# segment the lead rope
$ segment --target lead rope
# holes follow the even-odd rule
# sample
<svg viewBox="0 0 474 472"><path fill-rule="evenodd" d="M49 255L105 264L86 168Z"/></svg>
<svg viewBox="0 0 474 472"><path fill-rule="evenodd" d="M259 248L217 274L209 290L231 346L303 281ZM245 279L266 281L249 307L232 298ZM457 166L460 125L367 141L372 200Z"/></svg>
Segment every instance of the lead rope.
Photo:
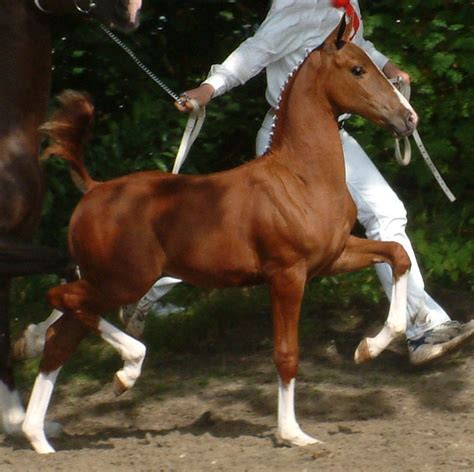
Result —
<svg viewBox="0 0 474 472"><path fill-rule="evenodd" d="M425 162L439 185L447 197L451 202L455 202L456 198L446 183L436 167L423 143L417 129L413 133L414 140ZM403 137L405 138L395 140L395 156L398 163L403 166L406 166L410 163L412 150L410 141L408 137ZM398 88L398 89L403 96L409 101L410 99L411 89L409 84L399 77L390 81ZM403 141L403 154L401 150L401 141Z"/></svg>
<svg viewBox="0 0 474 472"><path fill-rule="evenodd" d="M131 49L103 24L100 24L100 27L106 35L125 51L141 70L147 74L157 85L175 101L182 105L187 101L191 103L193 110L189 115L177 154L173 166L172 173L177 174L185 160L204 123L205 117L205 107L201 107L194 99L190 99L186 97L182 98L175 93L145 65L138 59Z"/></svg>

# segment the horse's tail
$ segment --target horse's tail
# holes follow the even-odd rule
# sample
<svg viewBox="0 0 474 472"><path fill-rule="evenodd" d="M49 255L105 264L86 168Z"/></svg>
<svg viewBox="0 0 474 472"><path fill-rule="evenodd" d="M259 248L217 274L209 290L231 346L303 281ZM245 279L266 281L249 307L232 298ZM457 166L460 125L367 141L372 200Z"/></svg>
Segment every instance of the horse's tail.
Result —
<svg viewBox="0 0 474 472"><path fill-rule="evenodd" d="M49 137L50 143L43 153L42 158L46 159L52 155L56 155L70 162L71 166L71 176L77 188L84 193L100 183L91 178L83 162L84 150L91 133L94 111L94 107L88 95L67 89L58 96L59 106L53 113L50 119L40 127L40 132Z"/></svg>

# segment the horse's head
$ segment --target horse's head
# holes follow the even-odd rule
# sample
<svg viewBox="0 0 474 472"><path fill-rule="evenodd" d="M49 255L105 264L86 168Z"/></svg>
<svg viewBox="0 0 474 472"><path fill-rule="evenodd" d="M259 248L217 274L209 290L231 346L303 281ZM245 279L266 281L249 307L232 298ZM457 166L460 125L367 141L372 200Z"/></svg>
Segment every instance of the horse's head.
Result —
<svg viewBox="0 0 474 472"><path fill-rule="evenodd" d="M127 32L132 31L138 27L139 23L142 0L34 0L34 2L39 9L45 13L56 14L74 13L95 18L102 22L108 26Z"/></svg>
<svg viewBox="0 0 474 472"><path fill-rule="evenodd" d="M337 114L348 113L355 113L391 130L398 136L410 135L416 128L418 120L418 116L409 103L391 83L363 50L347 40L353 25L346 26L344 18L340 25L326 40L321 49L321 65L318 77L324 84L325 90L331 104Z"/></svg>

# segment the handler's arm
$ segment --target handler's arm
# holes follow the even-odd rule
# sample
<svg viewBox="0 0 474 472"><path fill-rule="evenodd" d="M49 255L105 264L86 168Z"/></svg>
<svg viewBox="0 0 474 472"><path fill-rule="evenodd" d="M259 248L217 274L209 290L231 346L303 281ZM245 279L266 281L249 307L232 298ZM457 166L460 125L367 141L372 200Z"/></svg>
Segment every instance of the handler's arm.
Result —
<svg viewBox="0 0 474 472"><path fill-rule="evenodd" d="M301 9L294 0L279 1L279 6L271 8L266 18L254 35L245 41L235 50L231 53L223 63L212 66L208 77L200 87L185 92L184 95L197 101L199 105L204 106L213 98L223 94L234 87L244 84L250 79L258 74L269 64L279 59L300 46L301 37L297 34L300 21ZM177 108L181 111L188 111L190 104L186 101L184 105L177 104Z"/></svg>

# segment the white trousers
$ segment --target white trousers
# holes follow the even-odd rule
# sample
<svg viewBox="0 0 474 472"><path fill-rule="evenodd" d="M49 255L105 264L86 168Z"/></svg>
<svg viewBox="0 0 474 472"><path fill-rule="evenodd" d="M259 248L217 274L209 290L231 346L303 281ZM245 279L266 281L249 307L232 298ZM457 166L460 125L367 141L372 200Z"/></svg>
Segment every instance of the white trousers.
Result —
<svg viewBox="0 0 474 472"><path fill-rule="evenodd" d="M450 319L446 312L426 293L422 276L411 244L405 232L407 221L406 211L403 204L358 143L345 130L341 130L340 135L344 151L347 185L357 208L357 215L358 219L365 229L367 238L375 240L396 241L404 247L410 257L412 265L409 277L408 288L407 323L407 338L417 337L428 329L432 328ZM257 155L263 154L270 138L272 118L268 113L258 133L256 145ZM392 283L392 271L390 266L384 263L375 265L377 273L386 294L390 298Z"/></svg>

